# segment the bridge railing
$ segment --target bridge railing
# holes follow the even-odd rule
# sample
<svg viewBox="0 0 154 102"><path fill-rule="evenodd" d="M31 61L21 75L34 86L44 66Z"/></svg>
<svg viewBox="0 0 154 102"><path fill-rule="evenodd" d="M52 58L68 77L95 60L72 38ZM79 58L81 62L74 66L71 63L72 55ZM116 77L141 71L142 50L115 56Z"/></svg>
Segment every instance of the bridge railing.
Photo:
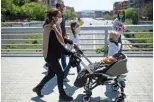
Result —
<svg viewBox="0 0 154 102"><path fill-rule="evenodd" d="M1 30L1 55L4 56L42 56L42 33L43 29L40 27L2 27ZM126 26L127 30L133 30L133 32L124 32L123 37L122 35L123 49L123 53L127 54L127 56L153 56L153 31L153 26L151 25L130 25ZM87 56L105 56L107 55L108 45L108 35L111 30L112 30L112 26L111 25L107 25L97 26L92 25L90 26L83 26L81 27L80 40L80 46L81 48ZM146 37L144 36L139 38L133 37L136 35L150 35ZM143 30L145 31L135 32L135 30ZM66 26L67 30L70 30L70 28ZM124 36L129 35L129 38L128 38ZM103 51L100 53L96 53L100 51L98 50ZM97 49L101 47L103 48L101 49Z"/></svg>

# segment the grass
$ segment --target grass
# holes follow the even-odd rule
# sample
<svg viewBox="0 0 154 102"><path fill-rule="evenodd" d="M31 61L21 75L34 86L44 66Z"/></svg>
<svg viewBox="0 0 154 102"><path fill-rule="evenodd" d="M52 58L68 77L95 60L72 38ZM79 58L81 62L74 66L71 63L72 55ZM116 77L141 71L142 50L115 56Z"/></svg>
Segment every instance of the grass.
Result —
<svg viewBox="0 0 154 102"><path fill-rule="evenodd" d="M25 45L27 46L13 45L8 45L6 46L2 46L2 49L42 49L42 46L38 45L31 46ZM28 41L13 41L8 44L42 44L42 40L32 40ZM42 39L42 36L40 35L36 35L32 36L34 35L30 35L25 38L27 39Z"/></svg>
<svg viewBox="0 0 154 102"><path fill-rule="evenodd" d="M129 34L125 35L125 37L130 38L153 38L153 34L147 34L149 33L145 34L137 34L131 35ZM153 43L153 40L149 40L139 39L140 40L135 40L134 44L135 43ZM147 30L128 30L125 32L150 32ZM153 48L153 45L145 45L147 46L143 46L146 48ZM141 46L137 46L135 47L139 47Z"/></svg>
<svg viewBox="0 0 154 102"><path fill-rule="evenodd" d="M125 35L125 37L130 38L153 38L153 34L147 34L149 33L145 34L137 34L131 35L129 34ZM135 43L153 43L153 40L135 40ZM139 30L128 30L125 32L149 32L149 30L141 30L137 29ZM126 20L124 24L127 25L133 25L132 21L130 20ZM149 48L153 48L153 45L145 45L147 46L143 46ZM138 45L137 47L139 47ZM153 25L153 22L152 23Z"/></svg>
<svg viewBox="0 0 154 102"><path fill-rule="evenodd" d="M126 25L134 25L131 20L127 20L123 23Z"/></svg>
<svg viewBox="0 0 154 102"><path fill-rule="evenodd" d="M105 49L104 50L104 46L100 47L96 49L96 53L103 53Z"/></svg>

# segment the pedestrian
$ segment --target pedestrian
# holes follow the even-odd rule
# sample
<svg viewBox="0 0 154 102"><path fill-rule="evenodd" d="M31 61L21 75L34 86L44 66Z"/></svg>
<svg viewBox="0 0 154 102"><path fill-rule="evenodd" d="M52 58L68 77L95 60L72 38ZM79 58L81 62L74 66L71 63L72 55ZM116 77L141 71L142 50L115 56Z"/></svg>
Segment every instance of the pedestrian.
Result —
<svg viewBox="0 0 154 102"><path fill-rule="evenodd" d="M60 32L61 33L64 40L65 44L70 43L68 44L72 44L74 43L70 40L66 38L66 32L65 23L65 19L63 13L64 15L64 10L65 6L63 1L60 1L60 2L56 4L56 8L61 12L62 16L62 18L60 18L59 23L58 22L57 27ZM61 62L63 70L64 70L67 65L66 62L66 55L62 54L61 57ZM43 66L47 71L48 69L48 63L47 63Z"/></svg>
<svg viewBox="0 0 154 102"><path fill-rule="evenodd" d="M56 8L61 12L62 16L62 23L61 21L60 26L62 33L62 35L64 39L65 43L69 43L69 40L65 38L66 36L66 32L65 23L64 12L65 6L63 1L61 1L56 4ZM61 55L61 62L63 70L65 70L66 66L67 66L66 61L66 55Z"/></svg>
<svg viewBox="0 0 154 102"><path fill-rule="evenodd" d="M71 29L72 33L69 35L69 39L73 41L73 43L77 45L78 47L79 45L79 41L80 43L79 39L80 31L80 27L78 23L76 22L72 22L71 25ZM71 67L71 56L69 59L69 62L67 66L64 71L64 80L65 82L69 82L69 79L68 81L67 76ZM77 67L77 73L79 73L81 69L80 63L77 63L76 69ZM73 46L69 44L68 45L68 49L71 50L73 49Z"/></svg>
<svg viewBox="0 0 154 102"><path fill-rule="evenodd" d="M61 56L61 54L69 55L73 55L73 53L69 50L64 47L65 45L64 41L57 27L57 23L60 22L61 16L61 12L58 11L60 10L55 9L53 10L49 10L47 14L47 18L45 23L43 27L44 28L43 39L43 55L45 60L48 64L48 73L41 81L33 90L39 97L43 97L42 93L41 95L41 90L47 82L51 79L56 75L57 75L57 81L59 92L59 100L68 101L72 101L73 99L73 98L67 95L64 90L63 86L63 82L64 74L59 62L59 60Z"/></svg>
<svg viewBox="0 0 154 102"><path fill-rule="evenodd" d="M121 36L125 30L126 29L124 25L125 19L125 11L121 10L120 10L117 15L117 17L113 22L113 30L115 30L119 32L120 36L118 42L121 43L121 47L120 52L122 49L122 43Z"/></svg>

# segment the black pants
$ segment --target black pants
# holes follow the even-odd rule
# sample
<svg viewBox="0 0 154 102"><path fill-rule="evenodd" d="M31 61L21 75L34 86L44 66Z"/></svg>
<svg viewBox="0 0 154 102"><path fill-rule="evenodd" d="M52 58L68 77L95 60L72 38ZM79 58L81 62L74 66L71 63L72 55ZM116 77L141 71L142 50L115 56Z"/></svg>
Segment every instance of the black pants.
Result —
<svg viewBox="0 0 154 102"><path fill-rule="evenodd" d="M55 76L56 73L57 77L57 80L59 92L60 93L64 92L63 86L63 82L64 74L61 67L58 59L54 59L56 60L53 60L49 62L48 63L48 73L41 81L37 86L38 88L42 89L47 82Z"/></svg>

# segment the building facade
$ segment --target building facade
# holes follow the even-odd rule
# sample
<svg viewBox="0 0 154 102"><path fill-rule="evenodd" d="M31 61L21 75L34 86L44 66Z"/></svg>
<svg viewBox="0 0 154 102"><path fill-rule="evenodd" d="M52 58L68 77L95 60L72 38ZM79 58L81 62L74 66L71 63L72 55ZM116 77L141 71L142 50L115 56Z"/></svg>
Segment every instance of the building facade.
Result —
<svg viewBox="0 0 154 102"><path fill-rule="evenodd" d="M119 10L124 10L128 8L129 7L129 3L128 0L121 2L115 2L113 6L113 11L116 15L117 14Z"/></svg>
<svg viewBox="0 0 154 102"><path fill-rule="evenodd" d="M129 0L129 7L134 8L138 8L145 4L148 0Z"/></svg>
<svg viewBox="0 0 154 102"><path fill-rule="evenodd" d="M63 1L61 0L41 0L42 3L49 6L50 8L50 6L55 7L57 2Z"/></svg>

